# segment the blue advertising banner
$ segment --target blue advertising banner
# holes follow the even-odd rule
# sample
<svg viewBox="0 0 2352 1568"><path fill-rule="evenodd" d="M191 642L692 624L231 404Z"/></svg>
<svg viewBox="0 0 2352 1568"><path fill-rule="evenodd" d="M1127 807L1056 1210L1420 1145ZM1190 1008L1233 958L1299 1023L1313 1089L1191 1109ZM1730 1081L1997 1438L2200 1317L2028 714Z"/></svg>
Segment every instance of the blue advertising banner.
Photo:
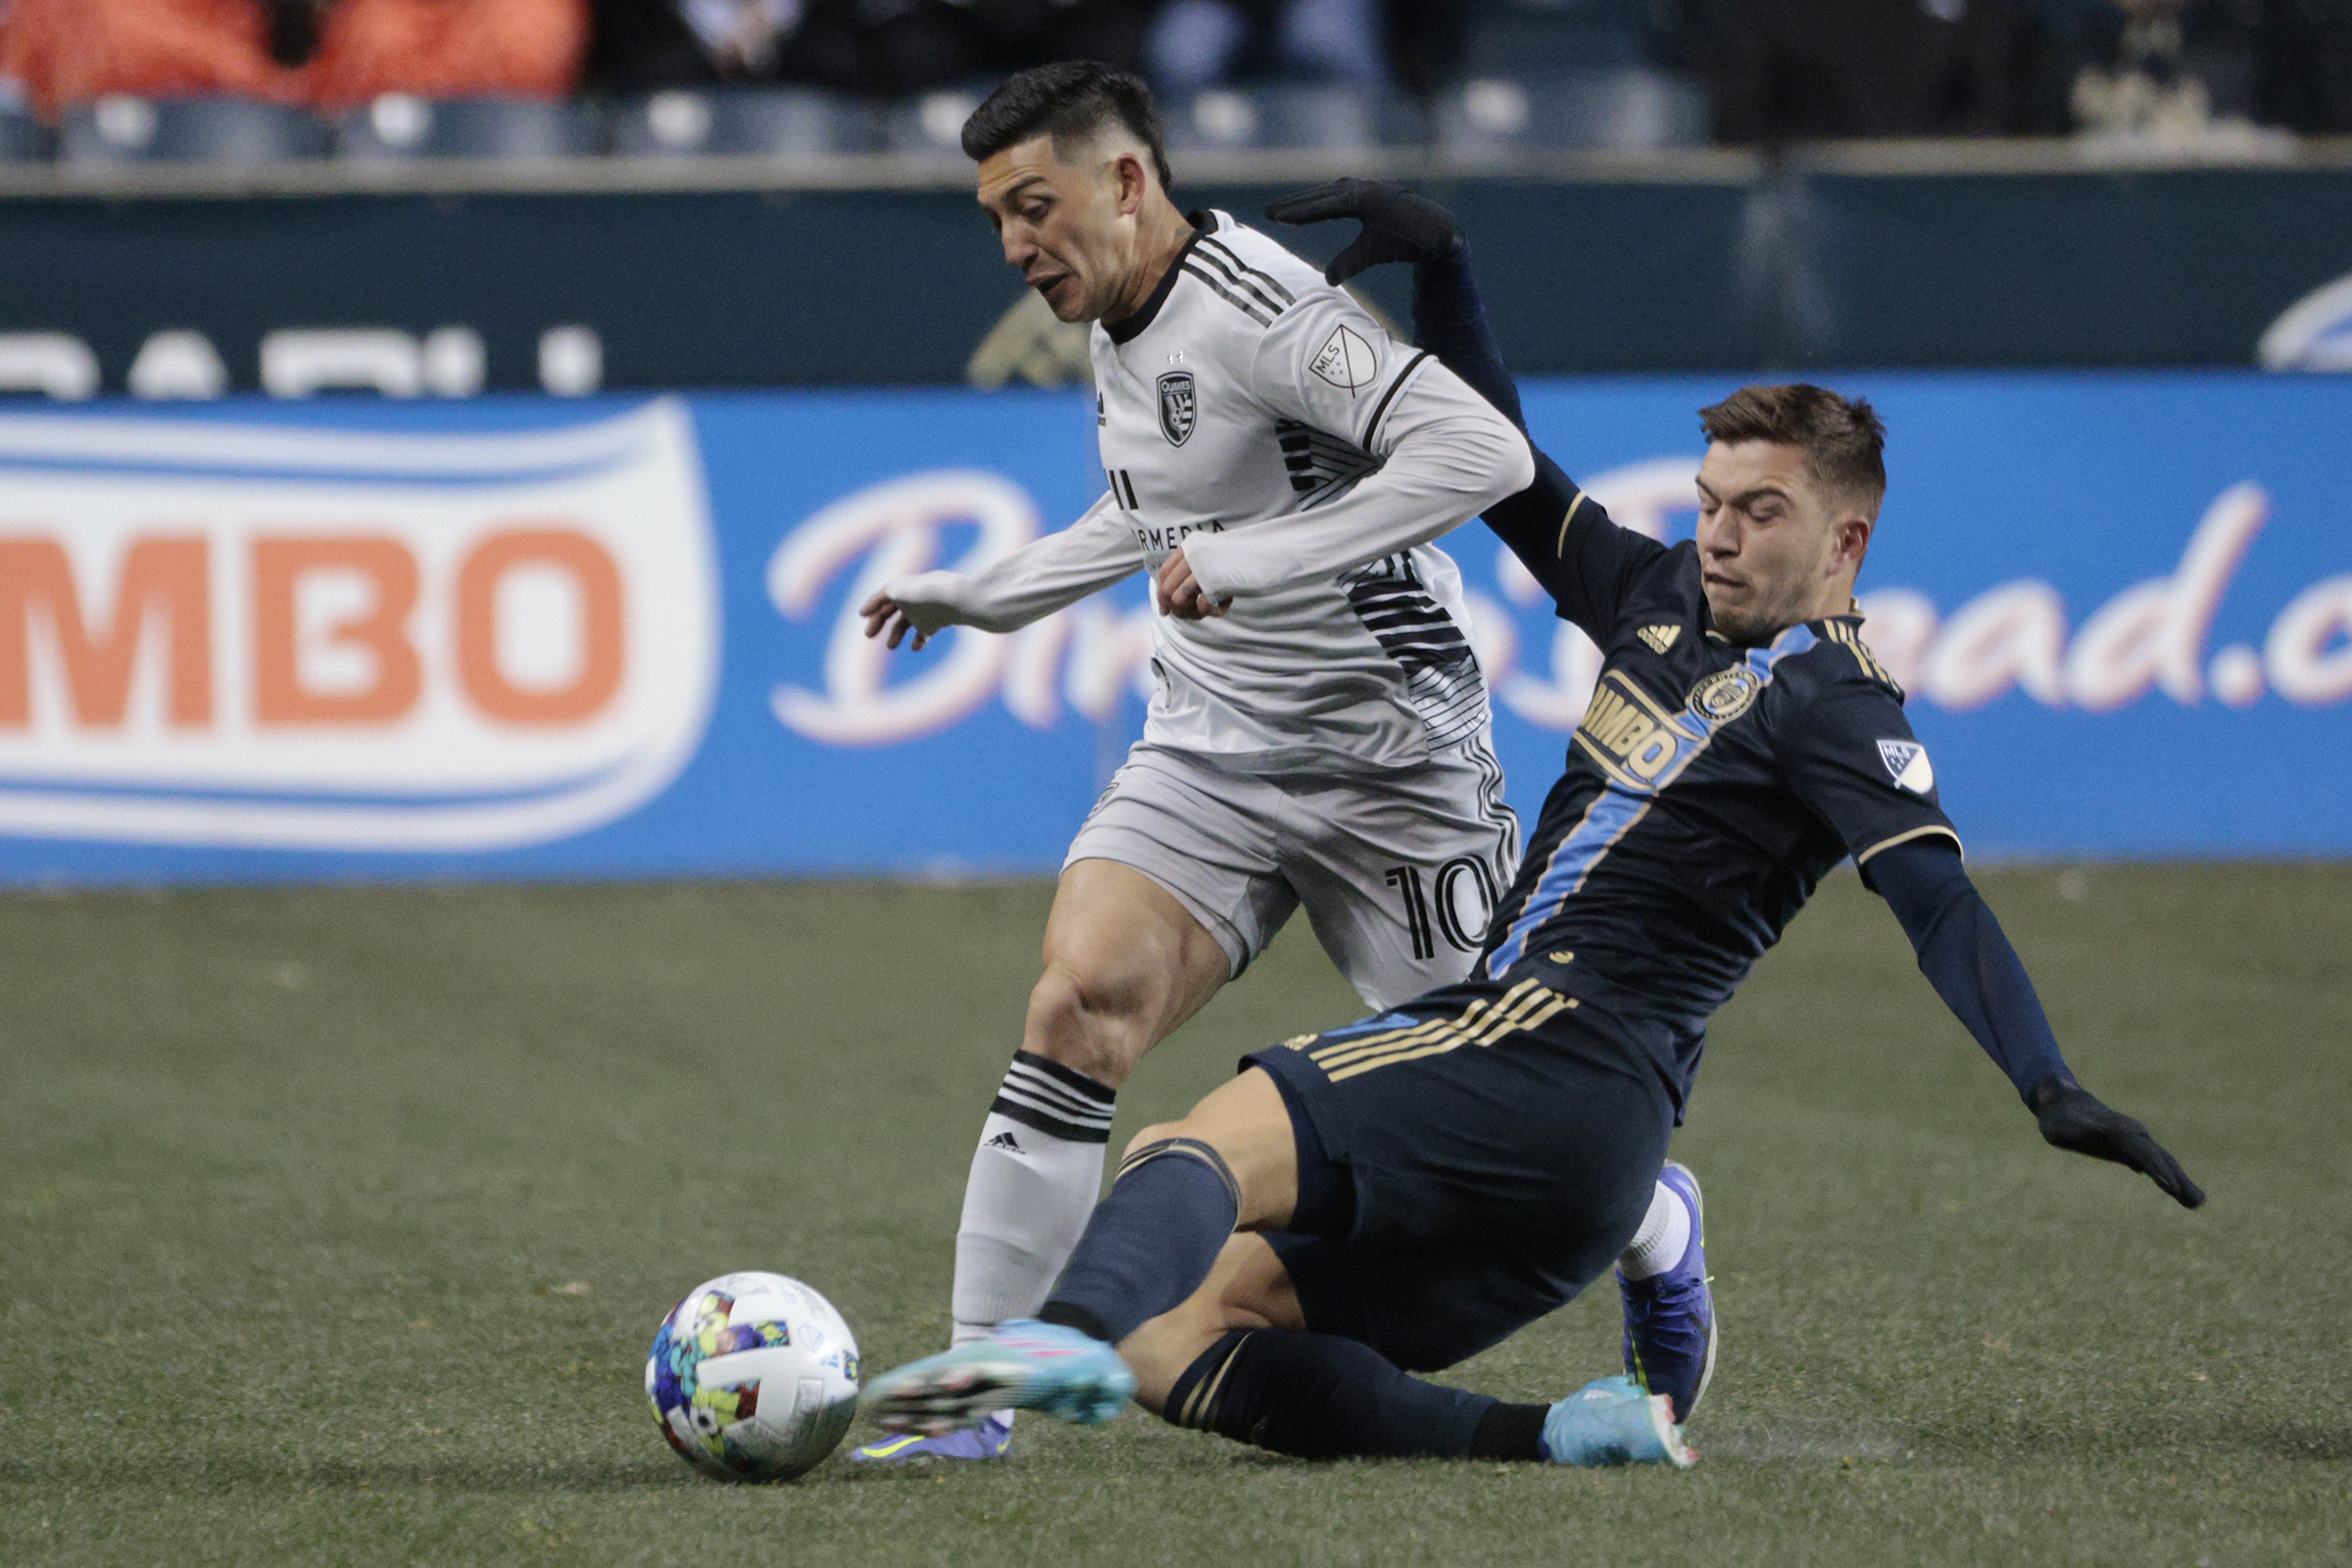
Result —
<svg viewBox="0 0 2352 1568"><path fill-rule="evenodd" d="M586 401L224 403L169 412L132 404L0 416L0 880L11 883L1049 870L1140 725L1152 617L1142 578L1006 638L957 630L917 654L865 641L855 608L890 575L989 560L1075 517L1100 489L1087 401L1073 393L867 391ZM1924 375L1829 377L1876 402L1889 424L1890 492L1863 582L1867 636L1906 687L1946 803L1977 854L2103 857L2352 854L2352 510L2339 481L2352 384L2321 377ZM1621 521L1670 539L1690 533L1699 408L1737 383L1688 377L1529 382L1531 428ZM1514 804L1529 813L1552 779L1595 674L1596 655L1476 523L1447 541L1464 571Z"/></svg>

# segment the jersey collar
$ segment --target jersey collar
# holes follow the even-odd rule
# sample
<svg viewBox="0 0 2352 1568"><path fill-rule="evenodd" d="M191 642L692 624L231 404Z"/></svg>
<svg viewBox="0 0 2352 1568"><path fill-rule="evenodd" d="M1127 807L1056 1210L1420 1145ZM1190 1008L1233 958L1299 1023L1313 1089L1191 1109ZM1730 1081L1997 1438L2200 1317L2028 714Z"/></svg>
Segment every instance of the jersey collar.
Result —
<svg viewBox="0 0 2352 1568"><path fill-rule="evenodd" d="M1137 337L1152 324L1178 280L1193 250L1203 236L1214 231L1217 225L1216 214L1205 210L1197 210L1186 215L1194 228L1194 234L1171 262L1152 294L1138 311L1115 325L1105 325L1104 329L1113 345L1123 345Z"/></svg>
<svg viewBox="0 0 2352 1568"><path fill-rule="evenodd" d="M1849 609L1844 612L1796 623L1809 629L1823 627L1833 622L1845 623L1858 632L1866 617L1857 600L1849 599ZM1701 628L1707 640L1726 647L1736 646L1713 625L1711 612L1702 596L1699 608ZM1764 646L1768 648L1777 647L1780 640L1796 627L1789 627L1777 634L1772 641Z"/></svg>

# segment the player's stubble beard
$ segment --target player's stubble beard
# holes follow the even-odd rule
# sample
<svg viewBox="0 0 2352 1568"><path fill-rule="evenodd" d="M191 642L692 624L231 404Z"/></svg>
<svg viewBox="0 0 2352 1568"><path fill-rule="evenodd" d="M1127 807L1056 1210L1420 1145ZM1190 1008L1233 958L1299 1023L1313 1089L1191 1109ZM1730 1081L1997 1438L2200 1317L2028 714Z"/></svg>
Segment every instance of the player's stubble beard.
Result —
<svg viewBox="0 0 2352 1568"><path fill-rule="evenodd" d="M1791 562L1782 564L1783 570L1745 571L1747 593L1736 602L1718 597L1725 591L1712 582L1701 582L1715 630L1736 646L1764 647L1791 626L1842 612L1850 601L1852 578L1822 574L1818 564ZM1828 549L1830 536L1825 533L1821 548Z"/></svg>
<svg viewBox="0 0 2352 1568"><path fill-rule="evenodd" d="M1710 616L1717 631L1736 646L1765 646L1788 627L1808 618L1798 601L1799 594L1785 593L1772 603L1752 603L1737 606L1719 606L1711 592L1708 596Z"/></svg>

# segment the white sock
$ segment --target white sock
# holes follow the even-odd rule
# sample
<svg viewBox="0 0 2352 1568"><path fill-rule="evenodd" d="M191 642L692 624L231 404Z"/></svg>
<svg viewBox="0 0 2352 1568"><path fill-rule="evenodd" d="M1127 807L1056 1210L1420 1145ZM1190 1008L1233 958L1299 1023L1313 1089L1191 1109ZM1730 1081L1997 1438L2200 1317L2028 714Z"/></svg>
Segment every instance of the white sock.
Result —
<svg viewBox="0 0 2352 1568"><path fill-rule="evenodd" d="M1100 1196L1114 1102L1113 1091L1063 1065L1022 1051L1016 1054L986 1121L970 1168L957 1237L953 1296L954 1345L984 1337L1003 1319L1034 1316L1065 1265Z"/></svg>
<svg viewBox="0 0 2352 1568"><path fill-rule="evenodd" d="M1661 1181L1654 1189L1652 1202L1635 1238L1620 1259L1619 1268L1627 1278L1638 1280L1660 1274L1680 1261L1688 1248L1691 1232L1691 1213L1681 1198Z"/></svg>

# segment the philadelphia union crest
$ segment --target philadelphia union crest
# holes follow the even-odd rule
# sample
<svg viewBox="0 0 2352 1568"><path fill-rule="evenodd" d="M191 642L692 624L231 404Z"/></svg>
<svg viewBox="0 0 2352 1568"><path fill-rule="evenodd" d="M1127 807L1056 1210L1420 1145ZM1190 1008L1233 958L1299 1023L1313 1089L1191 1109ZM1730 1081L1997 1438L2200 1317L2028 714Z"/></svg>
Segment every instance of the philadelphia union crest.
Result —
<svg viewBox="0 0 2352 1568"><path fill-rule="evenodd" d="M1181 446L1188 440L1195 427L1197 416L1196 379L1190 371L1170 371L1159 376L1157 381L1159 421L1164 434L1172 445Z"/></svg>
<svg viewBox="0 0 2352 1568"><path fill-rule="evenodd" d="M1744 713L1753 703L1763 686L1763 679L1743 663L1714 673L1698 682L1690 694L1688 706L1691 712L1712 724L1728 723Z"/></svg>

